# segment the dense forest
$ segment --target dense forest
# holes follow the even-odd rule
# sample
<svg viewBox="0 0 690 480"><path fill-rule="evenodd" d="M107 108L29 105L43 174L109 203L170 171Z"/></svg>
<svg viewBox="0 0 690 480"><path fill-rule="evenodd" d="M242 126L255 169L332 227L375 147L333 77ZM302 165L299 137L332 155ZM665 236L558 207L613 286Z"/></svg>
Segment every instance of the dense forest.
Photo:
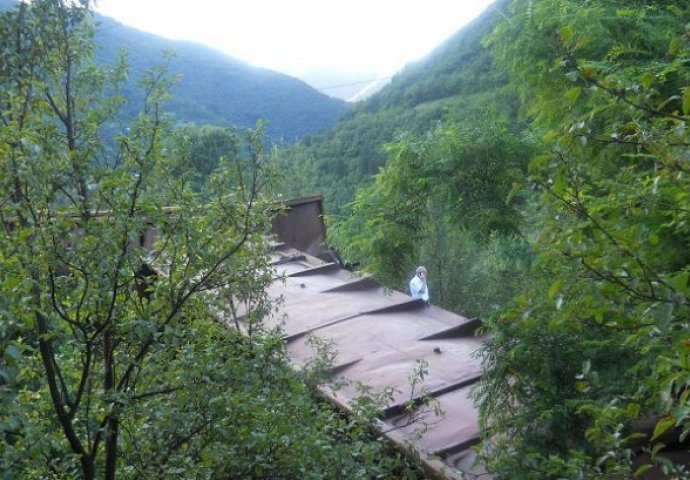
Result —
<svg viewBox="0 0 690 480"><path fill-rule="evenodd" d="M383 92L347 114L330 133L308 139L281 160L300 173L312 175L307 189L323 185L333 203L329 234L331 241L351 263L402 290L417 264L427 264L433 301L469 316L480 316L489 339L480 352L485 372L475 393L485 439L478 449L489 472L498 478L644 478L646 474L689 479L686 437L690 429L689 339L690 261L688 160L690 105L690 7L684 2L536 0L496 3L484 17L466 29L427 60L402 72ZM372 144L389 138L378 157ZM426 64L428 76L415 70Z"/></svg>
<svg viewBox="0 0 690 480"><path fill-rule="evenodd" d="M489 474L501 479L690 478L687 437L690 430L690 133L690 4L652 0L500 0L425 59L405 68L379 93L345 113L330 131L307 136L290 148L267 149L261 123L253 131L236 131L225 125L179 125L163 112L174 83L164 60L139 75L143 93L129 97L124 58L103 69L95 62L94 26L86 0L71 9L56 0L37 0L3 15L0 24L0 211L3 229L0 244L0 469L9 478L183 477L188 478L414 478L420 473L370 434L366 416L342 417L310 396L323 371L315 367L296 373L289 369L279 335L261 330L261 314L273 308L264 292L272 276L262 235L280 197L324 192L328 210L329 241L352 267L372 274L391 288L404 289L417 264L427 265L432 302L482 321L487 340L479 353L485 371L475 393L484 440L476 448ZM224 327L217 318L235 319L231 298L256 305L248 338ZM138 243L140 232L153 222L162 228L153 259ZM146 263L166 272L153 281L143 268ZM123 109L134 113L125 127L114 121Z"/></svg>
<svg viewBox="0 0 690 480"><path fill-rule="evenodd" d="M478 18L455 34L424 59L408 65L391 80L390 84L368 99L355 105L341 117L334 127L324 132L306 136L290 151L281 153L280 166L290 177L288 195L294 196L318 193L325 194L327 211L342 214L344 206L353 200L357 188L370 181L371 176L385 163L386 157L383 145L394 140L402 133L425 134L441 122L474 123L476 117L490 117L507 124L513 132L518 131L515 123L518 100L503 71L493 68L493 53L481 43L483 39L493 28L499 17L501 1Z"/></svg>

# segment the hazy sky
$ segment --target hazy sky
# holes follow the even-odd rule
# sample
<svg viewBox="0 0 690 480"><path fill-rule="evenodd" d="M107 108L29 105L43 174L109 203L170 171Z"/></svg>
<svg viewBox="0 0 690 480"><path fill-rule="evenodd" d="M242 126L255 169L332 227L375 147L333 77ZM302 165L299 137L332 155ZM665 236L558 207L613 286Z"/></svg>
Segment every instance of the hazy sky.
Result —
<svg viewBox="0 0 690 480"><path fill-rule="evenodd" d="M234 57L255 65L298 76L312 69L330 69L348 72L363 72L386 76L426 54L486 8L492 0L313 0L97 0L97 10L125 24L169 38L191 40L212 46Z"/></svg>

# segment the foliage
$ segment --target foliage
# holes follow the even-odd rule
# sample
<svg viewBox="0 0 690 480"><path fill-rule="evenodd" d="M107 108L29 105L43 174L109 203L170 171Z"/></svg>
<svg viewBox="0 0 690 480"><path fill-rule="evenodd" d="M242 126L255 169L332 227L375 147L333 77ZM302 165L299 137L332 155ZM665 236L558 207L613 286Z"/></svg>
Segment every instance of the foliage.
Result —
<svg viewBox="0 0 690 480"><path fill-rule="evenodd" d="M521 282L520 275L528 263L529 254L519 239L520 216L517 210L521 198L513 196L515 185L524 175L524 169L531 147L510 134L504 127L488 119L472 127L442 126L422 137L405 136L387 146L390 161L376 176L372 185L359 191L349 217L332 217L331 239L348 261L360 262L366 270L390 286L406 290L407 278L418 264L427 264L435 302L471 315L483 314L506 301L515 287ZM494 297L494 305L487 308L486 300L462 295L476 288L479 283L485 287L481 295Z"/></svg>
<svg viewBox="0 0 690 480"><path fill-rule="evenodd" d="M508 66L526 104L535 131L541 133L551 152L534 158L530 166L531 180L542 190L542 228L537 244L540 259L533 272L534 286L517 299L514 306L489 326L494 338L482 352L486 373L477 394L486 435L483 457L499 478L588 478L608 476L631 477L650 467L632 463L638 452L649 451L653 463L684 478L689 474L663 456L662 434L670 434L663 443L682 441L690 428L688 416L688 275L688 144L690 73L686 60L690 51L689 7L665 2L537 0L513 3L511 14L490 39L502 63ZM640 431L640 423L647 418L657 422L653 432Z"/></svg>
<svg viewBox="0 0 690 480"><path fill-rule="evenodd" d="M281 73L253 66L203 45L190 42L166 39L122 24L111 18L94 13L96 27L94 37L95 42L94 61L97 65L105 67L114 63L123 51L127 51L128 75L122 86L122 96L128 100L114 120L113 133L139 113L138 108L145 96L137 84L137 79L159 63L162 52L175 52L169 63L169 70L181 79L170 87L171 97L166 104L166 111L172 115L174 122L186 125L212 125L240 129L252 129L260 119L266 123L265 132L268 140L283 145L289 145L306 135L315 134L333 125L342 114L348 111L349 105L342 100L323 94L300 80ZM0 12L15 7L19 0L0 0Z"/></svg>
<svg viewBox="0 0 690 480"><path fill-rule="evenodd" d="M176 127L169 146L177 163L175 176L189 175L188 181L195 191L201 191L208 181L210 176L224 159L235 158L240 155L241 149L244 145L242 134L229 127L221 127L206 125L198 127L194 125L181 125Z"/></svg>
<svg viewBox="0 0 690 480"><path fill-rule="evenodd" d="M513 132L520 131L515 119L516 96L512 88L506 87L507 81L502 71L493 68L493 56L491 50L482 46L482 40L494 27L498 18L497 12L506 1L501 0L473 23L462 29L422 61L409 65L394 77L384 89L342 115L334 127L322 133L308 135L287 151L281 151L280 165L287 175L285 190L289 196L323 194L328 212L339 215L345 213L345 206L354 200L357 189L368 184L371 178L386 161L387 156L382 147L405 132L421 136L445 121L471 125L477 117L484 117L487 111L491 111L502 120L507 119Z"/></svg>
<svg viewBox="0 0 690 480"><path fill-rule="evenodd" d="M254 329L251 338L242 337L219 320L235 320L239 305L252 311L241 320L254 328L272 307L264 291L274 278L263 237L275 208L267 189L271 174L265 159L262 130L229 140L239 144L208 166L208 181L195 191L187 158L171 155L169 123L162 110L171 82L164 65L151 69L140 79L144 94L140 113L116 135L116 154L105 148L102 133L111 131L124 100L118 93L127 74L124 61L104 69L93 65L93 23L88 1L34 0L0 16L0 226L0 468L3 478L331 478L341 475L351 478L415 475L398 456L383 454L384 448L357 419L347 420L312 400L301 379L289 369L280 338ZM154 230L154 250L145 249Z"/></svg>
<svg viewBox="0 0 690 480"><path fill-rule="evenodd" d="M255 67L205 46L188 42L169 40L123 25L110 18L96 14L97 29L95 35L95 63L108 66L124 50L128 52L129 71L134 73L131 80L124 83L123 93L133 106L142 101L143 96L134 79L159 62L161 52L173 50L176 54L170 63L170 71L180 76L180 81L171 87L172 96L165 107L177 123L203 125L209 124L251 130L260 119L266 121L266 135L271 141L290 144L307 134L314 134L333 125L348 108L348 103L319 92L300 80L278 72ZM138 114L137 109L125 106L122 117Z"/></svg>

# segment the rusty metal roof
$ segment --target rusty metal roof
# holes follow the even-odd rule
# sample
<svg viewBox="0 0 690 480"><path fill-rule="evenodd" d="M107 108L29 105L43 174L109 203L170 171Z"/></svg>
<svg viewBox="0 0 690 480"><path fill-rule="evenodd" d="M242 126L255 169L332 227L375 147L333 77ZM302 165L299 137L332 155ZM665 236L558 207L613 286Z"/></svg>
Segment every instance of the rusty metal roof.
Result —
<svg viewBox="0 0 690 480"><path fill-rule="evenodd" d="M481 373L480 361L472 356L482 343L474 334L478 322L411 298L408 294L387 289L370 277L358 276L333 263L320 259L331 257L324 245L325 231L322 216L322 196L313 196L286 202L286 211L273 223L273 231L283 243L275 243L272 259L276 274L268 293L281 307L264 321L267 328L280 328L284 335L288 351L296 368L307 364L315 355L309 340L311 335L333 344L336 354L332 367L333 385L343 385L336 389L326 384L322 389L325 396L344 409L349 409L359 394L358 384L366 385L376 393L392 387L391 401L384 406L378 426L383 435L407 450L412 449L429 471L439 477L461 479L463 473L486 473L474 464L475 455L471 448L479 439L477 412L469 392ZM420 407L411 413L418 420L413 422L405 406L416 405L423 395L431 396L445 413L439 418ZM152 226L140 235L139 245L151 250L157 235L156 229ZM428 367L421 384L412 385L410 378L421 361ZM236 315L241 318L245 307L240 304Z"/></svg>
<svg viewBox="0 0 690 480"><path fill-rule="evenodd" d="M336 389L324 386L324 394L338 405L348 409L358 394L357 384L361 383L378 392L389 386L393 388L392 401L384 408L379 428L388 438L404 447L414 449L428 468L441 477L462 478L462 472L483 473L474 463L475 455L471 448L479 439L477 412L470 395L471 386L480 378L480 361L472 356L482 342L473 335L478 322L433 306L428 307L404 293L388 290L370 277L360 277L340 268L338 264L327 262L279 243L272 256L277 276L270 290L271 297L283 300L279 311L266 320L266 327L282 327L290 356L296 366L304 365L315 356L308 338L312 335L332 344L336 354L332 370L334 385L345 379L344 385ZM438 418L426 411L422 422L411 422L404 405L418 401L422 392L434 398L446 414ZM422 385L411 386L410 378L420 360L429 366Z"/></svg>

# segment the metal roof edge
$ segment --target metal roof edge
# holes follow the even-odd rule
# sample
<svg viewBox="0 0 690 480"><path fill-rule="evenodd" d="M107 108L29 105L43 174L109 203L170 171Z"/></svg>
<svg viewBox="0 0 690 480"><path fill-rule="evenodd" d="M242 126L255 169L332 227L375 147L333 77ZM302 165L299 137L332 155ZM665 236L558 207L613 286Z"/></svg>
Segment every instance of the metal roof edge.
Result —
<svg viewBox="0 0 690 480"><path fill-rule="evenodd" d="M287 275L289 277L301 277L324 273L333 271L337 271L341 270L340 266L335 263L325 263L325 264L310 268L297 272L292 273Z"/></svg>
<svg viewBox="0 0 690 480"><path fill-rule="evenodd" d="M473 336L476 330L481 324L481 320L477 318L473 318L461 324L433 334L419 339L422 341L440 340L456 338L460 337Z"/></svg>

